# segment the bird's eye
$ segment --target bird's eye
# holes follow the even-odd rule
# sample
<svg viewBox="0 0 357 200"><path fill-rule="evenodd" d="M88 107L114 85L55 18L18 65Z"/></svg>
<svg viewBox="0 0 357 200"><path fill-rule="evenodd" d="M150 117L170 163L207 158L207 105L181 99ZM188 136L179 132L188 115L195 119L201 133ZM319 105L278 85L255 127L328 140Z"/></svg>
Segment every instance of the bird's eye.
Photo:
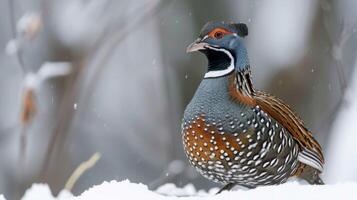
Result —
<svg viewBox="0 0 357 200"><path fill-rule="evenodd" d="M217 39L221 39L223 36L224 35L223 32L219 31L217 31L216 33L215 31L214 37Z"/></svg>
<svg viewBox="0 0 357 200"><path fill-rule="evenodd" d="M226 35L233 34L233 33L226 29L222 28L215 28L215 29L208 33L208 36L211 38L216 39L220 39L224 37Z"/></svg>

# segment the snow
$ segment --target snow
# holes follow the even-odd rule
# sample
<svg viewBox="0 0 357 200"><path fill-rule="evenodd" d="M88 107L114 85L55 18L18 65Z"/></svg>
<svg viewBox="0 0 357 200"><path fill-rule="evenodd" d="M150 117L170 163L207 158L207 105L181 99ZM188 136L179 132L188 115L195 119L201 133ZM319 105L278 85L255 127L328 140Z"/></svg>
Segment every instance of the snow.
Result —
<svg viewBox="0 0 357 200"><path fill-rule="evenodd" d="M73 196L69 191L63 191L56 197L53 196L48 185L44 184L34 184L31 188L27 190L22 200L95 200L100 199L111 200L115 200L119 199L124 200L133 200L137 199L154 200L218 200L241 199L260 200L262 199L267 200L271 199L277 200L281 199L298 200L334 199L357 200L357 182L352 182L340 183L332 185L323 185L319 186L315 185L303 185L297 181L293 181L277 186L267 186L249 190L237 189L234 191L227 191L220 194L216 195L218 188L214 188L207 192L202 190L198 191L195 188L191 183L182 188L178 188L173 184L166 184L160 187L155 191L149 190L147 186L143 184L132 183L128 180L123 181L115 181L105 182L89 189L78 196ZM0 200L5 200L4 197L0 195Z"/></svg>
<svg viewBox="0 0 357 200"><path fill-rule="evenodd" d="M18 52L19 48L19 44L18 40L14 39L13 39L9 41L6 46L5 51L7 55L14 55Z"/></svg>
<svg viewBox="0 0 357 200"><path fill-rule="evenodd" d="M212 200L243 199L263 199L265 200L272 199L276 200L281 199L298 200L305 199L303 200L314 199L357 199L357 183L350 183L331 185L318 186L302 185L296 182L291 182L277 186L271 186L261 187L251 190L240 190L228 192L224 192L218 195L210 194L203 192L196 192L192 186L186 186L184 190L179 193L185 197L170 196L178 192L177 187L167 186L164 187L172 187L171 191L168 189L169 194L164 195L148 190L147 185L130 183L128 180L120 182L113 181L109 182L105 182L88 190L78 197L73 197L72 200L87 200L104 199L108 200L121 199L128 199L163 200L175 200L179 199L186 200Z"/></svg>
<svg viewBox="0 0 357 200"><path fill-rule="evenodd" d="M178 188L175 184L171 183L167 183L159 187L156 191L158 193L167 196L207 196L207 194L214 194L218 192L219 188L212 188L208 193L204 190L202 190L196 191L196 190L193 184L188 184L185 186L181 188Z"/></svg>
<svg viewBox="0 0 357 200"><path fill-rule="evenodd" d="M24 79L24 87L27 88L33 88L37 89L41 84L44 81L48 79L56 77L63 76L70 74L72 70L72 65L68 62L44 62L40 68L37 73L32 73L34 72L27 73Z"/></svg>
<svg viewBox="0 0 357 200"><path fill-rule="evenodd" d="M65 190L61 191L58 196L59 197L54 197L48 185L44 184L33 184L32 187L27 190L24 195L22 199L23 200L62 200L69 199L74 196L69 192ZM1 197L0 200L2 200Z"/></svg>
<svg viewBox="0 0 357 200"><path fill-rule="evenodd" d="M22 36L24 36L29 39L33 39L37 34L40 30L42 26L42 22L41 15L38 13L25 13L18 21L16 25L16 29L18 34Z"/></svg>
<svg viewBox="0 0 357 200"><path fill-rule="evenodd" d="M42 24L42 20L40 14L36 13L27 13L21 17L16 24L16 34L13 39L9 40L5 48L5 52L9 55L14 55L20 50L24 43L26 39L31 40L35 38L40 30L41 30Z"/></svg>

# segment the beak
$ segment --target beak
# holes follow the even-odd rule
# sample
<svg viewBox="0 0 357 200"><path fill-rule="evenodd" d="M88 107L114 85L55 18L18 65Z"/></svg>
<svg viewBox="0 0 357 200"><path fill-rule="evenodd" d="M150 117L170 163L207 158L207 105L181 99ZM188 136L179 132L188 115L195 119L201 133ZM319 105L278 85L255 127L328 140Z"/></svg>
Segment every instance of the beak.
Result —
<svg viewBox="0 0 357 200"><path fill-rule="evenodd" d="M193 52L201 50L206 49L206 48L208 45L208 43L203 42L202 43L200 38L199 38L196 40L187 47L186 52L187 53Z"/></svg>

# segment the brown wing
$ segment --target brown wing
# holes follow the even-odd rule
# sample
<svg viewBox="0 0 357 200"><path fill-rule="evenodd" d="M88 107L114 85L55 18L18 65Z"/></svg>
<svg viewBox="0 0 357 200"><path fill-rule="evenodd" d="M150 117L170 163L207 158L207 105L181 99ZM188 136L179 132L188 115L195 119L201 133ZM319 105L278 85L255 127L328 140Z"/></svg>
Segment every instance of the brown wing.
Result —
<svg viewBox="0 0 357 200"><path fill-rule="evenodd" d="M298 143L300 148L299 157L298 156L299 161L320 171L320 173L323 169L324 160L320 145L313 137L311 133L305 127L301 119L291 110L289 106L284 103L279 99L266 93L259 91L254 90L251 81L250 74L250 70L245 73L239 73L237 74L233 73L229 78L229 92L233 101L235 101L251 106L251 107L258 106L267 113L284 127L288 130L288 131Z"/></svg>
<svg viewBox="0 0 357 200"><path fill-rule="evenodd" d="M279 99L266 93L259 91L255 91L255 95L253 97L255 100L256 105L258 105L273 118L286 128L289 132L299 144L302 151L301 158L303 162L322 171L322 166L324 162L324 159L321 147L317 141L313 137L311 133L304 125L302 121L291 109L291 108ZM315 163L306 163L310 161L308 160L318 163L316 164L320 166L313 166ZM304 157L309 161L303 161Z"/></svg>

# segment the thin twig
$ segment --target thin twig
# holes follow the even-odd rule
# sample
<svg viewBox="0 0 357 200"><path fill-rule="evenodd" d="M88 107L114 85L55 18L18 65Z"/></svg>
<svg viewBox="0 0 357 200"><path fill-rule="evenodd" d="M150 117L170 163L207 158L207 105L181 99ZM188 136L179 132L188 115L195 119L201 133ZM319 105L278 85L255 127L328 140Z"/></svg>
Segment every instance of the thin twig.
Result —
<svg viewBox="0 0 357 200"><path fill-rule="evenodd" d="M74 186L77 181L82 175L84 173L88 170L92 168L97 162L100 158L101 157L100 153L96 152L96 153L92 155L90 159L80 164L72 174L65 184L65 189L71 192Z"/></svg>
<svg viewBox="0 0 357 200"><path fill-rule="evenodd" d="M27 130L28 130L26 125L22 125L20 131L20 144L19 161L19 173L21 178L24 174L25 165L26 161L26 157L27 143Z"/></svg>
<svg viewBox="0 0 357 200"><path fill-rule="evenodd" d="M336 64L337 65L335 65L338 76L339 84L341 92L341 93L338 100L336 104L332 106L332 107L325 118L321 120L318 126L317 127L317 132L319 132L326 126L330 126L335 117L337 110L343 105L344 97L347 88L347 84L346 77L344 71L344 65L341 59L342 59L342 50L345 44L352 34L350 30L352 28L349 26L347 27L345 22L343 22L342 25L342 30L339 35L337 42L336 42L331 38L333 37L328 37L330 40L330 44L333 48L332 49L331 55ZM327 17L326 15L332 13L328 10L323 9L324 24L326 31L328 31Z"/></svg>
<svg viewBox="0 0 357 200"><path fill-rule="evenodd" d="M75 97L75 89L78 84L76 81L81 70L81 67L75 67L75 64L73 68L74 71L68 81L66 81L65 91L60 104L59 109L58 119L53 131L53 133L49 143L48 144L41 170L42 175L41 180L46 180L46 178L48 171L52 153L53 153L57 139L61 136L60 135L64 133L66 128L65 126L66 122L70 121L72 118L73 114L73 110L72 108Z"/></svg>
<svg viewBox="0 0 357 200"><path fill-rule="evenodd" d="M19 174L19 179L21 182L24 175L24 169L26 157L27 141L27 126L22 124L20 126L20 141L19 160L19 164L18 168ZM15 14L15 10L14 1L16 0L8 0L10 16L9 15L10 21L10 27L12 36L12 40L16 40L17 38L16 25L17 24L15 18L16 18ZM18 61L19 67L23 75L25 75L26 71L24 63L22 57L22 53L21 49L17 49L15 53L16 59ZM17 194L18 194L20 190L21 184L16 185Z"/></svg>
<svg viewBox="0 0 357 200"><path fill-rule="evenodd" d="M346 23L343 23L343 27L341 32L339 36L338 42L334 46L332 54L333 54L333 57L336 63L337 72L339 76L340 88L341 88L342 96L345 92L347 87L347 83L346 78L344 71L344 66L342 60L342 50L348 40L351 36L352 34L351 27L346 25Z"/></svg>
<svg viewBox="0 0 357 200"><path fill-rule="evenodd" d="M15 40L17 39L16 24L17 24L15 18L15 8L14 4L15 0L8 0L9 5L10 19L11 31L13 39ZM21 70L24 75L26 71L26 70L24 62L22 57L22 53L21 49L18 49L15 54Z"/></svg>

